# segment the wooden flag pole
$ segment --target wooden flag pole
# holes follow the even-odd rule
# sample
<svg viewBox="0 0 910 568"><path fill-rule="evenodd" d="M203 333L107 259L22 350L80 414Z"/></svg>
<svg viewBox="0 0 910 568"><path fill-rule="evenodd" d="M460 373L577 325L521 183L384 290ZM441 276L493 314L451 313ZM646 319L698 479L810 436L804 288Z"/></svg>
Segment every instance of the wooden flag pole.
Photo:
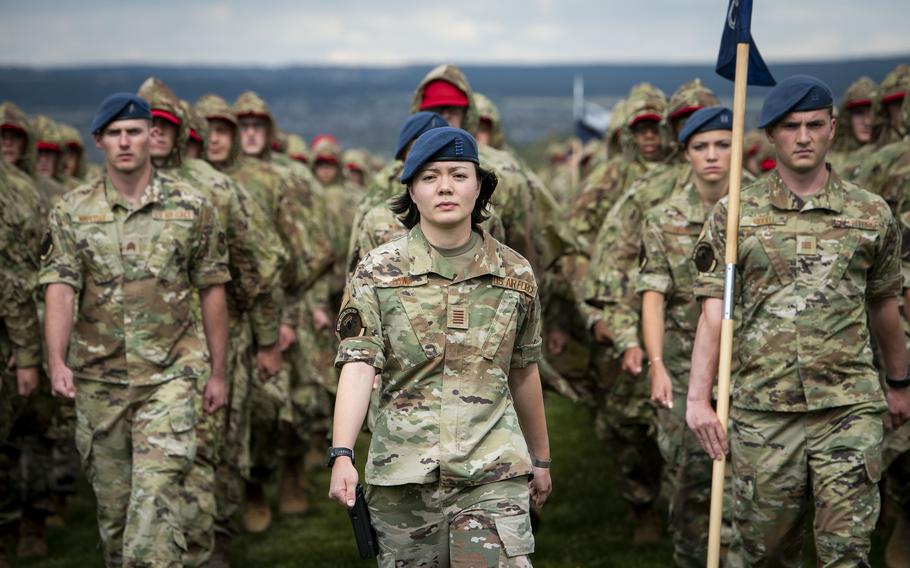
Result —
<svg viewBox="0 0 910 568"><path fill-rule="evenodd" d="M726 434L729 414L734 325L733 312L735 270L738 251L737 241L739 225L746 95L750 44L740 42L737 46L734 93L731 168L729 182L725 258L725 279L717 390L717 417ZM720 561L720 537L723 512L724 489L726 457L713 461L707 564L707 568L718 568Z"/></svg>

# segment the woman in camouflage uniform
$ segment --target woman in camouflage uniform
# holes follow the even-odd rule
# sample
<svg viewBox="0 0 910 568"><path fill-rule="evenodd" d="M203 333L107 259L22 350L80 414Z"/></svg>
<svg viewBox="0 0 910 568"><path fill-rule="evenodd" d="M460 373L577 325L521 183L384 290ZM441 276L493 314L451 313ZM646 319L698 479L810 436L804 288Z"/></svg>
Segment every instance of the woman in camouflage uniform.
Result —
<svg viewBox="0 0 910 568"><path fill-rule="evenodd" d="M530 501L542 506L550 492L549 447L537 361L540 356L540 308L533 271L526 260L479 228L497 179L480 167L475 139L461 129L447 127L430 130L416 140L400 179L408 187L393 207L410 232L374 250L360 262L349 283L336 328L341 342L335 364L342 366L335 413L333 445L329 454L332 476L330 496L347 507L353 506L358 476L351 451L369 404L374 375L380 373L380 404L366 466L367 500L378 537L381 566L528 566L534 545L529 516Z"/></svg>

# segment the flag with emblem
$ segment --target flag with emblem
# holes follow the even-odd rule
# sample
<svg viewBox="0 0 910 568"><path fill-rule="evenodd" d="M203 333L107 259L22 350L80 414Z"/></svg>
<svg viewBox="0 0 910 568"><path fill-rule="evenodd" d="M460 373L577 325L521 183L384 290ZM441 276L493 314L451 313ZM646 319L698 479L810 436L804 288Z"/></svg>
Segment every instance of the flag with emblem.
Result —
<svg viewBox="0 0 910 568"><path fill-rule="evenodd" d="M736 57L737 45L744 43L749 45L748 85L761 86L775 86L776 82L764 61L754 41L751 32L752 0L730 0L728 5L716 68L716 72L721 76L732 81L735 77L736 69Z"/></svg>

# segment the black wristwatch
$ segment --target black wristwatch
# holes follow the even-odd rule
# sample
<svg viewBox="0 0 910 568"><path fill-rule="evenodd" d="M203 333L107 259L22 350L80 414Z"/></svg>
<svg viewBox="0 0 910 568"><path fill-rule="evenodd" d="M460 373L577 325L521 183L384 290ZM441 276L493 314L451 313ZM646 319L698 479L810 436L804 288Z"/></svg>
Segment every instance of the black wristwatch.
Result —
<svg viewBox="0 0 910 568"><path fill-rule="evenodd" d="M902 389L907 388L910 384L910 368L907 374L903 379L892 379L886 376L886 383L890 389Z"/></svg>
<svg viewBox="0 0 910 568"><path fill-rule="evenodd" d="M353 465L355 462L354 453L352 449L343 447L330 447L327 452L326 462L326 468L332 468L337 457L345 456L350 458Z"/></svg>

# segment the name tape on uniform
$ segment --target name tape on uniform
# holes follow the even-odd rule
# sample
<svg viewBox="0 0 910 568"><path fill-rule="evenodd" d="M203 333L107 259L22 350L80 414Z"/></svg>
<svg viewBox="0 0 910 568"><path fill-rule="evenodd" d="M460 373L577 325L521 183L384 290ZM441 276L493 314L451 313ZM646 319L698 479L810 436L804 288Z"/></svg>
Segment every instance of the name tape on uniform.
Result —
<svg viewBox="0 0 910 568"><path fill-rule="evenodd" d="M194 211L190 210L162 210L162 211L153 211L153 219L160 220L189 220L194 219L196 215Z"/></svg>
<svg viewBox="0 0 910 568"><path fill-rule="evenodd" d="M113 222L114 218L113 214L92 214L90 215L78 215L76 218L76 222L82 224L104 223Z"/></svg>
<svg viewBox="0 0 910 568"><path fill-rule="evenodd" d="M491 283L495 286L518 291L533 297L537 288L532 283L513 277L494 277Z"/></svg>

